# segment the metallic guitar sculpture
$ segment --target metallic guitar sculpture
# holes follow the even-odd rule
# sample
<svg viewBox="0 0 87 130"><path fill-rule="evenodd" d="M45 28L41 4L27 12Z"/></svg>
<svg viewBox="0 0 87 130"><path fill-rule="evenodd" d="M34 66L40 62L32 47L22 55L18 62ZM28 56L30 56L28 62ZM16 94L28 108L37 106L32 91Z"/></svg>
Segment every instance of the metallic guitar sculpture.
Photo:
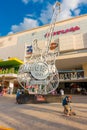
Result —
<svg viewBox="0 0 87 130"><path fill-rule="evenodd" d="M60 3L58 2L56 2L54 7L54 11L51 23L49 26L48 31L46 35L46 40L47 42L45 47L44 50L39 47L37 43L39 41L36 39L34 39L31 46L27 46L27 52L31 54L30 57L29 62L26 63L20 66L18 73L18 81L23 88L28 90L30 92L28 93L41 94L46 94L50 93L55 90L58 86L59 82L59 77L58 72L55 65L55 59L57 55L58 57L58 47L59 43L58 42L54 43L51 43L52 35L52 34L54 30L55 25L58 13L60 12Z"/></svg>

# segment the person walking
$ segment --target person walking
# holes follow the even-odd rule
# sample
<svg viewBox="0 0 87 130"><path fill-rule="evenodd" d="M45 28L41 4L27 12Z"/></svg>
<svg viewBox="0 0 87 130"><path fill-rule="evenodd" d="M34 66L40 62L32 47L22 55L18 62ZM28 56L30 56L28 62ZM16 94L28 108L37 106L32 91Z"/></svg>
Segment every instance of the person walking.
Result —
<svg viewBox="0 0 87 130"><path fill-rule="evenodd" d="M70 104L72 96L71 98L71 96L67 96L63 99L62 104L64 108L64 114L68 116L72 114L71 113L72 109Z"/></svg>
<svg viewBox="0 0 87 130"><path fill-rule="evenodd" d="M18 103L21 93L20 89L18 89L16 95L16 103Z"/></svg>
<svg viewBox="0 0 87 130"><path fill-rule="evenodd" d="M64 90L62 89L60 89L61 101L63 100L64 96Z"/></svg>
<svg viewBox="0 0 87 130"><path fill-rule="evenodd" d="M64 95L64 90L62 89L60 89L60 93L63 97Z"/></svg>

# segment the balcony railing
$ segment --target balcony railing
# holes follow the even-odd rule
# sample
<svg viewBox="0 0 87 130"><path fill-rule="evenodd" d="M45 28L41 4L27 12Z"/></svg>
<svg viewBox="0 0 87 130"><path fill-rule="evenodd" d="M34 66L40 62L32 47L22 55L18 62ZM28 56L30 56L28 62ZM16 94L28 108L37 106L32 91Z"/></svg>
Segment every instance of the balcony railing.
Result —
<svg viewBox="0 0 87 130"><path fill-rule="evenodd" d="M0 70L0 74L8 74L12 73L13 74L17 74L18 72L18 70L14 68L7 68L5 69L1 68Z"/></svg>

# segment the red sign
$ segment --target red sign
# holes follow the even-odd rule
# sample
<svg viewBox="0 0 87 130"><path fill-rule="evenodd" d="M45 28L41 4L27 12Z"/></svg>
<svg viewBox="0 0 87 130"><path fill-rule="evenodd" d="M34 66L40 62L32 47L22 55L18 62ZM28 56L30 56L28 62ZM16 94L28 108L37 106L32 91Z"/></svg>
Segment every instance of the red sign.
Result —
<svg viewBox="0 0 87 130"><path fill-rule="evenodd" d="M46 101L45 97L41 95L37 95L36 99L37 98L36 100L39 101Z"/></svg>
<svg viewBox="0 0 87 130"><path fill-rule="evenodd" d="M80 28L79 26L74 26L76 27L72 27L68 29L57 31L52 33L53 36L56 35L64 34L70 32L74 32L81 29ZM45 36L45 37L49 37L50 35L50 33L46 33Z"/></svg>

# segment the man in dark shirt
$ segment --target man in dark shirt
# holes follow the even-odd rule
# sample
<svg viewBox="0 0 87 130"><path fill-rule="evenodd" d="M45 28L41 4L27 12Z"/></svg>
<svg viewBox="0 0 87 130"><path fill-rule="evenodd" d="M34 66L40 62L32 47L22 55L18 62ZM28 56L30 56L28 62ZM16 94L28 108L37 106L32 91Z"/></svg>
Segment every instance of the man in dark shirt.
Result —
<svg viewBox="0 0 87 130"><path fill-rule="evenodd" d="M68 117L71 113L71 108L70 104L72 96L71 98L71 96L67 96L63 99L62 104L64 108L64 115L65 113Z"/></svg>

